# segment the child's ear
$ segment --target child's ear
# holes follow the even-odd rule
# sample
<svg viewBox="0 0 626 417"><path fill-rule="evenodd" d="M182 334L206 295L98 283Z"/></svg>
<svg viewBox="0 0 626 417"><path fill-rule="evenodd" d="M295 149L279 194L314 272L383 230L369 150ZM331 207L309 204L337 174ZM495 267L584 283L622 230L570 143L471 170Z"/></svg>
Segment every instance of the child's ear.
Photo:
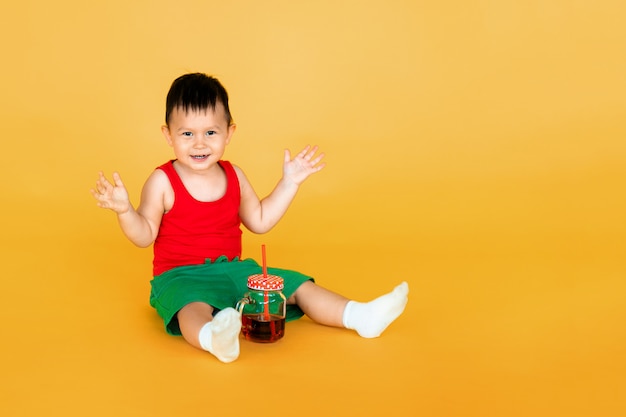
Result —
<svg viewBox="0 0 626 417"><path fill-rule="evenodd" d="M228 129L227 138L227 144L230 143L231 138L235 131L237 126L233 123L234 124L229 125Z"/></svg>
<svg viewBox="0 0 626 417"><path fill-rule="evenodd" d="M164 136L167 142L171 147L173 143L171 137L170 131L168 126L167 125L163 125L161 128L162 133Z"/></svg>

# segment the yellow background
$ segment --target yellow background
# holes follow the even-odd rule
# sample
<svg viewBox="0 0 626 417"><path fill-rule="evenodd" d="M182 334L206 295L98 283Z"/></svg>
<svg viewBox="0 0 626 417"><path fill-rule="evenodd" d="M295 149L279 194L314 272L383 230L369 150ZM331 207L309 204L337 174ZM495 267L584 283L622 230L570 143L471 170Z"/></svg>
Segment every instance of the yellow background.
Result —
<svg viewBox="0 0 626 417"><path fill-rule="evenodd" d="M621 1L550 0L296 1L23 1L4 4L0 24L2 51L0 122L2 127L1 316L2 324L0 414L6 416L302 415L519 416L620 416L626 413L625 193L626 169L626 8ZM412 289L405 314L379 339L365 340L348 331L317 326L307 319L289 324L283 341L269 346L243 342L241 359L228 366L166 334L148 303L151 251L134 248L120 233L113 214L96 208L89 192L99 170L120 171L135 203L146 176L172 155L160 133L166 92L174 78L190 70L215 74L227 87L238 129L225 157L242 166L260 194L268 193L280 176L282 150L316 142L327 153L327 168L306 183L282 224L264 237L245 233L244 256L259 257L261 243L267 244L270 264L309 272L323 285L360 300L369 300L407 279Z"/></svg>

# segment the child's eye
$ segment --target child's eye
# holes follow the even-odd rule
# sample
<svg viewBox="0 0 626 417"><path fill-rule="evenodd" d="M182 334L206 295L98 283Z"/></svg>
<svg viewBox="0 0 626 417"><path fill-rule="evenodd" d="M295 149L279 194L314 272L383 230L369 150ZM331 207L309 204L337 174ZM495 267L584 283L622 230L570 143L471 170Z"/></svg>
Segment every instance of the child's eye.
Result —
<svg viewBox="0 0 626 417"><path fill-rule="evenodd" d="M191 137L192 135L192 133L190 132L183 132L182 135L187 137Z"/></svg>
<svg viewBox="0 0 626 417"><path fill-rule="evenodd" d="M206 134L208 136L212 136L216 134L218 132L212 131L207 131Z"/></svg>

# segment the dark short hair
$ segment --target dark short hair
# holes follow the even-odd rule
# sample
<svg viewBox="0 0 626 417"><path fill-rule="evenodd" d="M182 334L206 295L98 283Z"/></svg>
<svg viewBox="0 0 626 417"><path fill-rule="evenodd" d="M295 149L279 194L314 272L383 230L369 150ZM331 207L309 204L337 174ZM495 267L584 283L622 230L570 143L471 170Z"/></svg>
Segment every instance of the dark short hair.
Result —
<svg viewBox="0 0 626 417"><path fill-rule="evenodd" d="M221 103L225 110L228 125L232 124L232 118L229 107L227 91L219 81L215 78L202 73L190 73L181 76L174 80L167 95L165 120L168 125L170 117L175 108L180 108L186 112L190 110L194 111L210 109L214 110L218 102Z"/></svg>

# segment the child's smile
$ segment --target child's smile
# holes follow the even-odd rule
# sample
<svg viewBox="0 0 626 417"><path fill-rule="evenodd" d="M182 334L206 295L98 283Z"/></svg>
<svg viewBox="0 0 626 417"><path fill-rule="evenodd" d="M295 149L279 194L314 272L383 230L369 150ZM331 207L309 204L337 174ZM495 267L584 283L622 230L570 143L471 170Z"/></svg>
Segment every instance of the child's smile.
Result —
<svg viewBox="0 0 626 417"><path fill-rule="evenodd" d="M205 155L192 155L192 159L196 160L197 161L203 161L209 158L209 155L207 154L203 154Z"/></svg>

